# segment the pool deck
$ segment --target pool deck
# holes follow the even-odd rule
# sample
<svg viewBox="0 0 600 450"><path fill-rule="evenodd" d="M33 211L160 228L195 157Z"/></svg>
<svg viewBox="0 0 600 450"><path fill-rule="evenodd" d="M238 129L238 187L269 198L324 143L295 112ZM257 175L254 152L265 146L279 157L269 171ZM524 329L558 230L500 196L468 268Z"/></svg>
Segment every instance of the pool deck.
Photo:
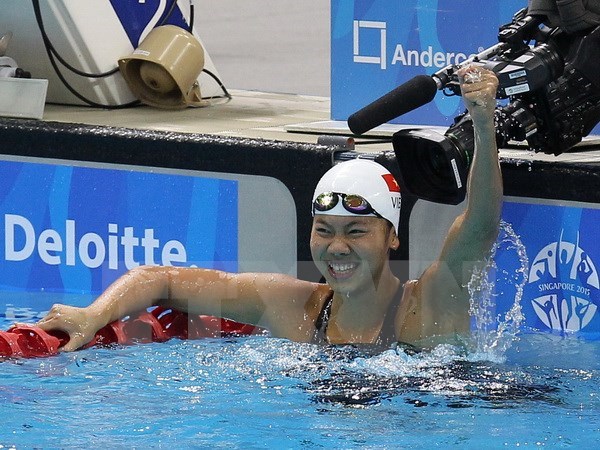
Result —
<svg viewBox="0 0 600 450"><path fill-rule="evenodd" d="M231 138L245 138L317 144L319 135L351 136L345 122L330 120L330 100L326 97L238 90L231 90L232 100L218 100L209 106L172 111L145 106L117 110L99 109L82 106L46 105L43 118L46 122L77 123L107 127L119 127L137 130L146 130L219 136ZM571 152L556 156L530 152L526 146L500 150L500 157L513 160L576 163L600 163L600 137L588 137L577 148L584 151ZM391 134L404 126L385 124L360 137L355 137L356 151L361 152L376 153L392 149L389 140Z"/></svg>
<svg viewBox="0 0 600 450"><path fill-rule="evenodd" d="M268 139L273 140L288 140L302 142L317 142L314 136L287 132L284 127L291 124L328 120L330 103L328 98L298 95L275 94L252 91L231 90L232 100L218 100L209 106L179 110L167 110L144 106L115 110L106 110L81 106L46 105L43 120L50 121L130 128L137 129L184 133L195 133L231 137Z"/></svg>

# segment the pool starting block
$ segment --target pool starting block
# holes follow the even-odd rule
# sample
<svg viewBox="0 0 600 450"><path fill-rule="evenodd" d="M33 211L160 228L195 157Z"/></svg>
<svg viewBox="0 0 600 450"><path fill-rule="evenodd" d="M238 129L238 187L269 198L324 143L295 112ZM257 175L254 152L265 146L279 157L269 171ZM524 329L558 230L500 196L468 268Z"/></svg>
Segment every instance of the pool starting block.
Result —
<svg viewBox="0 0 600 450"><path fill-rule="evenodd" d="M116 345L129 345L141 343L162 342L175 338L184 340L191 339L245 336L263 332L259 327L213 316L199 315L192 315L169 308L158 307L149 312L145 311L136 316L112 322L99 330L91 341L79 349ZM0 330L0 358L4 357L31 358L52 356L58 353L60 348L69 341L68 335L62 331L54 330L47 332L34 325L28 324L12 325L7 331Z"/></svg>

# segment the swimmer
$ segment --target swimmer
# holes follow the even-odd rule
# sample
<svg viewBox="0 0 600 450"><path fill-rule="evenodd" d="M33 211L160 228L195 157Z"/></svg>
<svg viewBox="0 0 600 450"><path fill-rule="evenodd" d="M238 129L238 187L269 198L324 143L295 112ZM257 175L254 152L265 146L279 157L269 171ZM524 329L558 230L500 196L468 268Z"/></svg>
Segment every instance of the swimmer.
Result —
<svg viewBox="0 0 600 450"><path fill-rule="evenodd" d="M322 177L315 189L312 203L313 221L310 243L312 257L325 281L320 284L280 274L250 273L228 273L208 269L152 266L135 268L114 282L89 307L81 308L56 304L37 325L45 330L62 330L71 338L62 350L72 351L88 343L99 329L111 322L154 306L164 306L190 313L217 316L266 328L272 336L302 342L333 344L376 344L386 347L397 341L423 348L424 343L468 333L470 325L467 286L473 267L488 256L498 234L502 202L502 182L494 129L495 96L498 83L495 74L482 68L468 67L459 71L464 102L472 118L475 135L475 154L468 181L466 209L451 226L438 259L418 279L402 283L390 269L390 252L402 245L397 234L400 211L400 191L392 175L382 166L372 161L360 159L337 164Z"/></svg>

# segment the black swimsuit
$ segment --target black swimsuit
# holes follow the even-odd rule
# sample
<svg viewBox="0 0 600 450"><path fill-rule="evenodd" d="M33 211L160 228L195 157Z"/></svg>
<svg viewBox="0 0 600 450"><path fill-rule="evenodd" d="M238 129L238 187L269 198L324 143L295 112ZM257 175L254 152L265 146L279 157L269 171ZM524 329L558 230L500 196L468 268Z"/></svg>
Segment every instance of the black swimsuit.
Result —
<svg viewBox="0 0 600 450"><path fill-rule="evenodd" d="M378 337L373 345L379 348L390 348L397 340L395 330L395 320L399 306L402 300L403 288L399 288L390 305L385 315L383 324ZM331 311L333 302L334 292L332 289L323 304L323 306L315 322L316 333L312 343L321 344L329 344L326 334L329 321L331 317Z"/></svg>

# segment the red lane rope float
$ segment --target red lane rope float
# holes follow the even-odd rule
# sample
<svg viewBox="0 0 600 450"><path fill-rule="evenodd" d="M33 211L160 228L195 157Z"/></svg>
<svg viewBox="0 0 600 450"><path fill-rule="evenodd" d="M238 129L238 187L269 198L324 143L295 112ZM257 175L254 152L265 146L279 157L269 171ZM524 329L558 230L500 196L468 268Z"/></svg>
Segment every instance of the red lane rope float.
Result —
<svg viewBox="0 0 600 450"><path fill-rule="evenodd" d="M138 316L112 322L98 331L92 341L81 348L88 348L96 346L121 345L128 345L136 343L163 342L173 338L182 339L196 339L210 337L242 336L260 333L264 331L258 327L212 316L200 315L191 315L174 309L158 307L149 312L142 312ZM44 357L57 354L60 348L68 342L69 338L67 334L61 331L55 330L47 332L34 325L24 324L12 325L7 331L0 330L0 357Z"/></svg>
<svg viewBox="0 0 600 450"><path fill-rule="evenodd" d="M1 333L0 337L9 347L9 353L4 356L29 357L39 357L57 353L61 342L57 337L51 335L38 327L31 325L21 324L23 325L13 326L6 331ZM2 344L0 344L0 348L3 348Z"/></svg>

